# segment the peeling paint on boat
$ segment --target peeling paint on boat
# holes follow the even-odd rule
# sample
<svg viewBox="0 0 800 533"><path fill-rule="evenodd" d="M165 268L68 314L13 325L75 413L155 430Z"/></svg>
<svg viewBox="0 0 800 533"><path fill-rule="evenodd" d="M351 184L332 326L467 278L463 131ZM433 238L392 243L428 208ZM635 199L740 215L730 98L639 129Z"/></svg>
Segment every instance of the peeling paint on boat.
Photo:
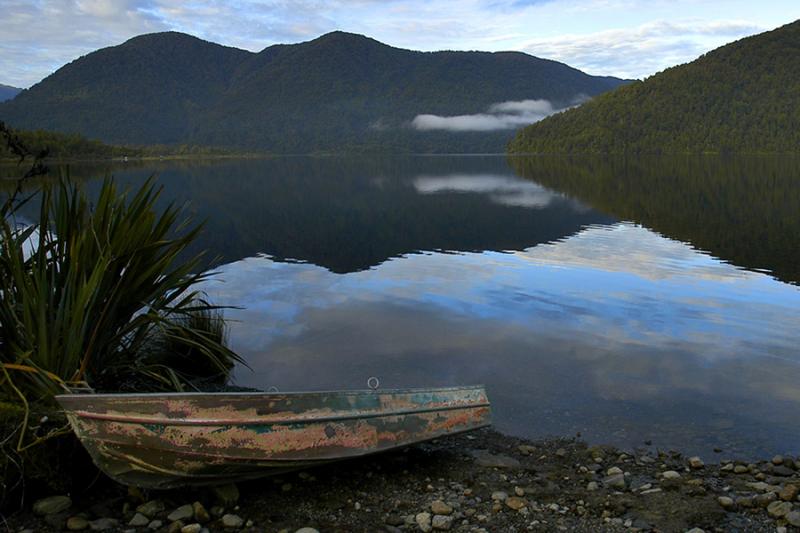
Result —
<svg viewBox="0 0 800 533"><path fill-rule="evenodd" d="M65 395L57 396L74 430L98 466L114 479L123 483L151 488L220 483L263 476L337 460L361 456L490 425L490 406L484 387L477 386L434 389L373 391L345 391L302 393L231 393Z"/></svg>

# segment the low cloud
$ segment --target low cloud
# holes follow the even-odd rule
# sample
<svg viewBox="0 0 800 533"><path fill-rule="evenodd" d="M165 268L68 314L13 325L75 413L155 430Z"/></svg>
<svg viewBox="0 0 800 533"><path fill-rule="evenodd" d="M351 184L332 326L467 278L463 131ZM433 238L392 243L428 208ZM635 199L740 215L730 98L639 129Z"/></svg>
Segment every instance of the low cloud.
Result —
<svg viewBox="0 0 800 533"><path fill-rule="evenodd" d="M486 112L467 115L445 116L426 114L417 115L410 124L413 128L421 131L440 130L460 132L473 131L490 131L512 129L531 124L564 109L555 107L550 101L529 99L520 101L509 101L492 104ZM587 99L582 96L575 99L575 103L581 103Z"/></svg>

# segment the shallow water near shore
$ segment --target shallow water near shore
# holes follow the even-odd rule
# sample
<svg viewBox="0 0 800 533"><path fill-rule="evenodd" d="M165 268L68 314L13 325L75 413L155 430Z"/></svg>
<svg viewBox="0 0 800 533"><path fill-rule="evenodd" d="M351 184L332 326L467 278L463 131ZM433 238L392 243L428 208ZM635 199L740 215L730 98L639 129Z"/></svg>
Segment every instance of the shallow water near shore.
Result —
<svg viewBox="0 0 800 533"><path fill-rule="evenodd" d="M252 366L235 370L237 385L288 390L363 388L369 376L378 376L382 389L485 383L493 403L495 428L524 438L581 434L584 439L626 447L652 445L711 456L716 447L728 458L800 452L800 162L784 158L659 158L636 160L474 157L295 158L237 161L147 163L116 168L72 167L73 176L99 176L110 170L123 182L133 182L157 171L166 201L187 202L187 209L208 223L197 246L219 256L216 280L204 287L214 302L231 306L231 344Z"/></svg>

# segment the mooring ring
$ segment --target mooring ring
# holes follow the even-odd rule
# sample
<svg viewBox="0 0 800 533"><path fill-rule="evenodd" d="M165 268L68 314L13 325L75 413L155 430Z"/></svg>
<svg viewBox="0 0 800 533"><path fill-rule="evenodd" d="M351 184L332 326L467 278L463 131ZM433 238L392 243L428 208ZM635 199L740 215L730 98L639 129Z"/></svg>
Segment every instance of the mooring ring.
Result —
<svg viewBox="0 0 800 533"><path fill-rule="evenodd" d="M272 386L267 389L267 392L272 393L278 393L279 391L279 390L276 386Z"/></svg>
<svg viewBox="0 0 800 533"><path fill-rule="evenodd" d="M373 376L373 377L368 378L367 382L367 386L372 390L376 390L380 387L380 382L378 378Z"/></svg>

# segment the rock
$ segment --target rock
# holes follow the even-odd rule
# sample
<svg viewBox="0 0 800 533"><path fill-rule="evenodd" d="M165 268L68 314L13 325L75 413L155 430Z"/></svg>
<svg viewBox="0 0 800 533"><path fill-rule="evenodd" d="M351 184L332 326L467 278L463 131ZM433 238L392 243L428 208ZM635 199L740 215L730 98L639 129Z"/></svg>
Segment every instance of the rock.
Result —
<svg viewBox="0 0 800 533"><path fill-rule="evenodd" d="M435 515L449 515L453 513L453 508L441 500L437 500L431 503L431 512Z"/></svg>
<svg viewBox="0 0 800 533"><path fill-rule="evenodd" d="M515 487L514 490L515 495L521 497L525 495L525 491L523 488L519 487Z"/></svg>
<svg viewBox="0 0 800 533"><path fill-rule="evenodd" d="M62 495L58 495L56 496L52 496L36 501L33 505L33 512L38 515L47 515L60 513L70 508L72 504L71 500L68 496Z"/></svg>
<svg viewBox="0 0 800 533"><path fill-rule="evenodd" d="M180 529L180 533L199 533L203 529L202 528L201 524L197 523L193 523L185 526Z"/></svg>
<svg viewBox="0 0 800 533"><path fill-rule="evenodd" d="M319 533L319 531L313 528L309 527L304 527L295 531L295 533Z"/></svg>
<svg viewBox="0 0 800 533"><path fill-rule="evenodd" d="M163 503L159 500L152 500L140 505L135 510L143 515L152 519L158 514L164 511L165 507Z"/></svg>
<svg viewBox="0 0 800 533"><path fill-rule="evenodd" d="M784 465L778 466L772 466L771 473L776 476L785 477L794 476L794 470Z"/></svg>
<svg viewBox="0 0 800 533"><path fill-rule="evenodd" d="M734 473L739 474L743 474L748 472L748 468L746 466L742 465L736 465L734 468Z"/></svg>
<svg viewBox="0 0 800 533"><path fill-rule="evenodd" d="M492 454L483 450L479 450L472 453L475 458L476 464L483 467L509 469L518 469L522 466L518 460L508 456L496 454Z"/></svg>
<svg viewBox="0 0 800 533"><path fill-rule="evenodd" d="M626 486L626 481L624 475L620 473L621 474L612 475L608 476L603 479L603 485L610 488L620 490L624 490Z"/></svg>
<svg viewBox="0 0 800 533"><path fill-rule="evenodd" d="M779 455L775 455L772 459L771 461L773 465L782 465L784 461L784 460L783 456Z"/></svg>
<svg viewBox="0 0 800 533"><path fill-rule="evenodd" d="M700 457L695 456L688 458L688 461L690 468L695 469L701 469L704 467L704 463L700 458Z"/></svg>
<svg viewBox="0 0 800 533"><path fill-rule="evenodd" d="M774 487L763 481L757 482L750 482L746 483L747 487L759 492L766 492L774 490Z"/></svg>
<svg viewBox="0 0 800 533"><path fill-rule="evenodd" d="M240 494L238 488L235 484L227 484L225 485L214 486L213 490L218 503L225 507L230 507L236 504L240 498Z"/></svg>
<svg viewBox="0 0 800 533"><path fill-rule="evenodd" d="M440 515L435 515L432 519L431 523L432 529L437 530L450 530L452 526L453 521L453 517Z"/></svg>
<svg viewBox="0 0 800 533"><path fill-rule="evenodd" d="M244 524L244 520L237 515L233 514L224 514L221 520L223 527L228 528L241 528Z"/></svg>
<svg viewBox="0 0 800 533"><path fill-rule="evenodd" d="M506 506L513 510L519 510L527 506L527 503L525 499L515 496L505 498L504 502Z"/></svg>
<svg viewBox="0 0 800 533"><path fill-rule="evenodd" d="M567 453L567 452L564 448L560 448L555 451L555 455L561 458L562 458L566 457Z"/></svg>
<svg viewBox="0 0 800 533"><path fill-rule="evenodd" d="M800 510L796 510L788 513L785 518L789 524L796 527L800 527Z"/></svg>
<svg viewBox="0 0 800 533"><path fill-rule="evenodd" d="M703 529L696 527L685 532L688 533L705 533L705 531Z"/></svg>
<svg viewBox="0 0 800 533"><path fill-rule="evenodd" d="M724 496L720 496L717 500L718 502L724 509L729 510L733 509L735 507L735 503L733 499L729 497Z"/></svg>
<svg viewBox="0 0 800 533"><path fill-rule="evenodd" d="M421 512L423 513L418 513L415 517L415 522L421 531L425 533L432 531L431 514L426 512Z"/></svg>
<svg viewBox="0 0 800 533"><path fill-rule="evenodd" d="M788 502L780 501L774 501L767 506L767 511L770 516L777 519L785 516L792 511L792 504Z"/></svg>
<svg viewBox="0 0 800 533"><path fill-rule="evenodd" d="M662 477L665 479L678 479L682 476L677 472L672 470L667 470L662 473Z"/></svg>
<svg viewBox="0 0 800 533"><path fill-rule="evenodd" d="M167 519L172 522L181 521L186 521L193 518L194 514L193 507L190 503L177 508L168 515Z"/></svg>
<svg viewBox="0 0 800 533"><path fill-rule="evenodd" d="M623 474L623 471L618 467L615 466L610 468L607 471L607 476L612 476L616 475Z"/></svg>
<svg viewBox="0 0 800 533"><path fill-rule="evenodd" d="M777 494L774 492L766 492L768 493L761 494L754 497L753 500L754 504L759 507L767 507L771 503L777 500Z"/></svg>
<svg viewBox="0 0 800 533"><path fill-rule="evenodd" d="M780 499L786 501L791 501L795 500L800 493L800 489L797 485L791 484L786 484L781 490L779 494Z"/></svg>
<svg viewBox="0 0 800 533"><path fill-rule="evenodd" d="M87 529L89 526L89 522L86 518L78 516L74 516L67 519L66 524L67 529L71 531L81 531Z"/></svg>
<svg viewBox="0 0 800 533"><path fill-rule="evenodd" d="M147 525L148 529L153 530L157 530L161 528L163 524L164 523L160 520L154 520Z"/></svg>
<svg viewBox="0 0 800 533"><path fill-rule="evenodd" d="M193 512L193 516L195 520L199 523L204 524L210 521L211 518L208 512L202 504L201 502L197 501L192 504Z"/></svg>
<svg viewBox="0 0 800 533"><path fill-rule="evenodd" d="M521 445L517 448L522 454L527 455L535 454L537 451L536 447L528 445Z"/></svg>
<svg viewBox="0 0 800 533"><path fill-rule="evenodd" d="M504 501L508 498L508 494L506 492L500 491L496 491L491 494L491 499L494 501L500 501L500 502Z"/></svg>
<svg viewBox="0 0 800 533"><path fill-rule="evenodd" d="M89 522L89 528L93 531L106 531L114 529L118 526L119 522L117 519L109 518L102 518Z"/></svg>
<svg viewBox="0 0 800 533"><path fill-rule="evenodd" d="M170 524L167 530L167 533L180 533L180 530L184 527L184 523L181 521L175 521Z"/></svg>
<svg viewBox="0 0 800 533"><path fill-rule="evenodd" d="M599 487L597 482L593 481L592 481L587 484L587 490L590 491L594 491L598 490Z"/></svg>
<svg viewBox="0 0 800 533"><path fill-rule="evenodd" d="M148 525L150 522L150 520L147 516L140 512L137 512L133 517L127 524L134 527L142 527Z"/></svg>

